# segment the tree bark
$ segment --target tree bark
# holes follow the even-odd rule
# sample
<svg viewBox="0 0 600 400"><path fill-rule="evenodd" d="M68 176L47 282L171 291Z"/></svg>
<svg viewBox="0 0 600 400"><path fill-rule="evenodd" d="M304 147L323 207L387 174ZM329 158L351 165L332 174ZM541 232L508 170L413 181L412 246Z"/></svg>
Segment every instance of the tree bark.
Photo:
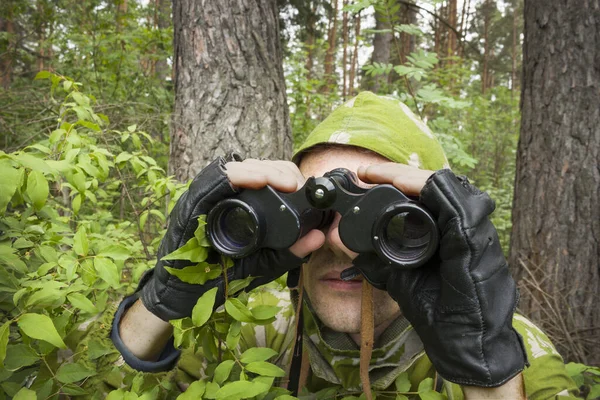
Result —
<svg viewBox="0 0 600 400"><path fill-rule="evenodd" d="M392 37L392 33L388 32L382 33L375 33L373 41L373 51L371 57L371 63L375 63L388 64L390 59L390 53ZM388 78L386 75L370 76L364 75L361 81L361 88L364 90L369 90L376 93L380 90L381 86L387 82ZM391 29L390 23L386 20L390 18L376 12L375 15L376 24L375 29L380 30ZM353 84L352 79L351 79L349 84Z"/></svg>
<svg viewBox="0 0 600 400"><path fill-rule="evenodd" d="M333 0L333 6L332 13L329 24L330 28L328 32L328 48L325 56L324 65L324 77L326 84L322 86L323 92L327 93L332 85L335 84L335 58L337 39L337 24L338 4L338 0Z"/></svg>
<svg viewBox="0 0 600 400"><path fill-rule="evenodd" d="M448 41L447 56L451 57L456 55L457 43L456 31L458 31L458 27L457 24L458 20L457 9L457 0L449 0L448 19L449 25L455 30L451 30L449 26L447 31ZM449 60L450 64L452 62Z"/></svg>
<svg viewBox="0 0 600 400"><path fill-rule="evenodd" d="M349 75L349 83L348 96L350 97L354 96L355 91L354 90L356 71L358 64L358 52L359 38L361 26L361 17L360 12L354 16L355 35L355 39Z"/></svg>
<svg viewBox="0 0 600 400"><path fill-rule="evenodd" d="M600 245L600 136L600 67L600 5L598 1L525 0L524 23L523 73L521 103L522 119L517 158L510 263L520 283L522 298L520 307L549 333L566 359L596 365L600 364L600 310L598 306Z"/></svg>
<svg viewBox="0 0 600 400"><path fill-rule="evenodd" d="M343 74L342 99L345 100L347 95L347 58L348 36L348 11L343 10L343 22L342 26L343 44L342 68ZM343 0L343 9L347 6L349 0Z"/></svg>
<svg viewBox="0 0 600 400"><path fill-rule="evenodd" d="M12 14L4 18L0 16L0 32L5 32L7 37L5 41L6 48L0 49L4 52L0 56L0 77L2 86L6 91L10 86L12 81L13 59L15 51L14 46L15 38L13 37L14 33L14 25L12 19Z"/></svg>
<svg viewBox="0 0 600 400"><path fill-rule="evenodd" d="M482 86L482 93L485 94L488 87L489 78L488 74L489 74L488 66L490 53L489 44L489 33L490 17L490 13L491 9L489 0L485 0L483 5L484 17L484 47L483 64L481 76Z"/></svg>
<svg viewBox="0 0 600 400"><path fill-rule="evenodd" d="M170 14L171 2L168 0L155 0L155 24L157 29L161 31L168 29L170 24ZM164 86L166 83L166 79L169 74L169 67L166 59L160 59L155 62L154 69L155 76ZM165 51L162 42L159 42L157 47L162 54Z"/></svg>
<svg viewBox="0 0 600 400"><path fill-rule="evenodd" d="M179 181L191 178L216 157L235 151L244 157L286 159L291 156L292 142L282 65L282 56L280 45L277 4L275 0L208 0L201 3L193 0L175 0L173 5L174 31L175 104L174 108L169 170Z"/></svg>

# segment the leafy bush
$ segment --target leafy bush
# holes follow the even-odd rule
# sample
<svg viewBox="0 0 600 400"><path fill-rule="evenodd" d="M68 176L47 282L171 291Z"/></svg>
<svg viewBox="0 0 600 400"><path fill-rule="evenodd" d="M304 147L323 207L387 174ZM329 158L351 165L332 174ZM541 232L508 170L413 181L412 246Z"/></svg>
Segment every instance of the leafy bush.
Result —
<svg viewBox="0 0 600 400"><path fill-rule="evenodd" d="M124 132L105 129L109 118L94 111L94 98L81 92L82 85L68 78L42 71L36 78L51 81L52 97L48 105L58 116L55 128L47 138L13 153L0 152L0 256L0 309L3 313L0 334L1 389L4 397L30 398L29 389L36 391L38 398L56 397L58 393L73 395L85 395L79 384L97 373L92 365L75 362L78 355L72 353L78 344L77 327L83 322L98 315L130 289L142 273L153 265L156 245L166 222L165 216L185 187L173 181L148 153L154 142L150 136L130 125Z"/></svg>

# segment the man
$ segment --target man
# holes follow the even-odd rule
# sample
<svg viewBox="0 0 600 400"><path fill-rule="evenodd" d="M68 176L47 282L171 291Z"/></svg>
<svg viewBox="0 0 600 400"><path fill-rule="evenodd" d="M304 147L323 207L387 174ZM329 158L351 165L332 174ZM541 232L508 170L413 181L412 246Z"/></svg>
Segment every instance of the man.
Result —
<svg viewBox="0 0 600 400"><path fill-rule="evenodd" d="M442 233L439 253L423 267L406 271L389 268L373 255L352 253L341 241L338 233L339 213L328 228L309 232L288 249L278 251L266 249L238 261L228 271L228 280L254 276L253 287L272 281L302 265L305 299L303 306L304 344L311 365L305 389L312 392L336 386L340 393L359 393L363 390L359 374L362 276L346 282L340 279L340 272L355 265L370 282L376 272L386 271L384 281L373 291L375 347L369 369L371 388L377 392L395 391L394 382L402 373L407 376L414 392L423 379L439 375L450 383L442 390L455 398L547 399L573 395L577 389L566 373L562 360L544 334L524 317L513 315L518 296L501 250L496 232L488 218L495 206L489 197L449 171L442 149L424 124L415 117L405 105L393 99L364 92L337 109L312 132L294 156L293 162L249 160L217 160L199 174L173 210L168 231L161 244L158 259L184 245L196 230L198 215L205 214L220 200L233 196L241 189L258 189L268 185L282 192L293 192L303 185L307 177L318 176L339 167L355 171L363 187L378 184L392 184L408 195L419 196L435 217ZM172 369L180 354L172 347L172 326L166 321L188 316L199 297L212 287L220 288L217 302L223 304L223 278L218 278L201 285L186 284L167 272L164 267L183 268L186 262L159 261L155 269L143 277L137 295L123 301L114 319L112 338L128 365L146 372ZM244 344L274 347L281 354L290 354L293 344L289 332L293 332L294 320L281 317L276 323L287 326L287 334L265 330L261 338L253 326L243 330ZM280 305L292 305L283 294L277 294Z"/></svg>

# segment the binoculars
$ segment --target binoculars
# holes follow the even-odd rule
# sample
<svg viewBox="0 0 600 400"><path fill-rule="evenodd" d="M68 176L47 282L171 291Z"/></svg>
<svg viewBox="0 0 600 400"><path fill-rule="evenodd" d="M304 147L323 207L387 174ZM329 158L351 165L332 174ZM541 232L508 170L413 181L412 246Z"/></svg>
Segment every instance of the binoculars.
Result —
<svg viewBox="0 0 600 400"><path fill-rule="evenodd" d="M357 253L375 252L384 263L401 268L417 268L433 256L439 244L439 231L434 219L428 210L415 199L407 196L390 184L378 185L368 189L359 187L356 175L347 169L339 168L326 173L323 177L310 177L302 188L292 193L279 192L268 186L259 190L244 190L237 196L220 201L207 215L206 235L213 247L222 254L235 258L245 257L261 248L281 249L288 248L312 229L323 229L332 223L336 211L340 213L339 236L346 247Z"/></svg>

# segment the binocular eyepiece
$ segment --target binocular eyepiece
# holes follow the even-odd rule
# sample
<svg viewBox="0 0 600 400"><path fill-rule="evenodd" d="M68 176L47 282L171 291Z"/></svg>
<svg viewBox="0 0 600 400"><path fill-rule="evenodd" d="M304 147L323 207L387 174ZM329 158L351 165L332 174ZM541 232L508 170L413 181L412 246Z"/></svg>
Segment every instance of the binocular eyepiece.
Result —
<svg viewBox="0 0 600 400"><path fill-rule="evenodd" d="M439 232L434 219L428 210L416 200L410 198L391 185L386 184L367 189L359 187L355 173L341 168L333 170L318 178L310 177L301 189L292 193L279 192L268 186L259 190L243 190L238 196L220 201L208 214L206 231L208 239L216 250L222 254L236 258L245 257L261 248L283 249L289 247L312 229L323 229L332 223L336 211L340 213L339 234L345 246L356 253L375 252L382 261L399 268L414 268L420 266L433 256L439 244Z"/></svg>

